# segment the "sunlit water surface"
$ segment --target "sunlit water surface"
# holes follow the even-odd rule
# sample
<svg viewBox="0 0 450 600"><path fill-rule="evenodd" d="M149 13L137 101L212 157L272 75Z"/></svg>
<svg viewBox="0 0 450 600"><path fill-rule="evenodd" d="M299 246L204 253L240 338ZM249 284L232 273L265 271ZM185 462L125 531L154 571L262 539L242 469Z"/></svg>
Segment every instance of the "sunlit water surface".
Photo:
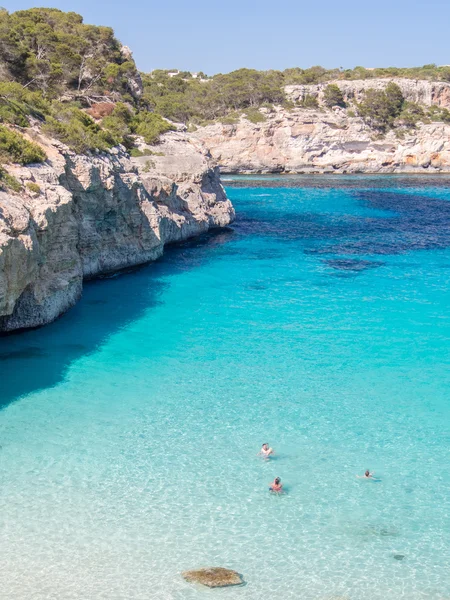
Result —
<svg viewBox="0 0 450 600"><path fill-rule="evenodd" d="M450 477L449 473L450 411L450 180L411 178L311 178L243 178L227 189L239 216L230 229L170 250L162 261L123 276L86 285L83 301L60 320L46 328L0 339L0 492L1 538L0 598L10 600L198 600L212 598L259 600L279 595L287 599L324 600L447 600L450 596ZM200 589L185 582L179 574L185 569L213 565L234 568L244 575L246 586L219 590ZM276 498L267 491L270 480L280 475L287 494ZM265 462L255 455L265 440L276 449L275 459ZM356 479L367 468L374 470L380 482Z"/></svg>

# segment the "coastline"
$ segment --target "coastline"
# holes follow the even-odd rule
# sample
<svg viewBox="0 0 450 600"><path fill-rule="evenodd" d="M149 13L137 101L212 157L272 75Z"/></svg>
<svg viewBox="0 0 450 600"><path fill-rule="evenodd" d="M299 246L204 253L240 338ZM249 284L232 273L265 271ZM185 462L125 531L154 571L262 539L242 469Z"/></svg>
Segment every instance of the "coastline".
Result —
<svg viewBox="0 0 450 600"><path fill-rule="evenodd" d="M124 147L113 148L109 153L87 156L74 154L65 145L36 133L36 137L50 159L44 165L12 166L7 170L22 184L24 192L19 195L0 191L1 218L0 223L0 264L2 271L0 282L0 333L37 327L51 322L77 303L82 294L83 281L153 261L163 255L165 245L194 237L211 229L226 226L234 220L234 210L221 184L218 170L200 148L179 132L168 133L159 146L165 151L162 157L154 157L151 168L128 155ZM39 193L27 193L30 181L37 186Z"/></svg>

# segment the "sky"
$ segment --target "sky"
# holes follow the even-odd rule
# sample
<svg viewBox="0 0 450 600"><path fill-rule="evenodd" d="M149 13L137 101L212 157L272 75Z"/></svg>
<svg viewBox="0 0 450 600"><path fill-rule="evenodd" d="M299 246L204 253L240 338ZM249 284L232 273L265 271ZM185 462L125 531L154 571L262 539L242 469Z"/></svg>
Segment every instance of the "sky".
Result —
<svg viewBox="0 0 450 600"><path fill-rule="evenodd" d="M261 69L283 69L296 66L304 68L316 65L349 68L359 65L367 67L390 66L418 66L431 63L450 64L450 50L448 27L450 20L450 2L431 0L426 2L415 0L381 0L369 2L350 0L286 0L282 1L270 0L227 0L223 2L211 0L82 0L53 0L43 1L0 0L1 4L10 12L42 5L82 14L86 23L113 27L118 38L132 49L138 68L143 71L150 71L156 68L202 71L209 75L228 72L243 67Z"/></svg>

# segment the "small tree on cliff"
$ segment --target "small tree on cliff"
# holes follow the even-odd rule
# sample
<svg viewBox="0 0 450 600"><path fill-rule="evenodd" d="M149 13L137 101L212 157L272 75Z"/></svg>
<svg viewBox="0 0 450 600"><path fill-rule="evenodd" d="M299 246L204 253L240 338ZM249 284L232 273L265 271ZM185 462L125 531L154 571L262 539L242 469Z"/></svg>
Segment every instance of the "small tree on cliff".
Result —
<svg viewBox="0 0 450 600"><path fill-rule="evenodd" d="M357 105L358 113L363 119L367 123L374 128L384 132L393 126L395 120L400 114L404 105L405 101L401 90L397 84L390 82L384 91L371 88L367 90L363 101Z"/></svg>
<svg viewBox="0 0 450 600"><path fill-rule="evenodd" d="M339 87L335 84L329 84L324 90L323 100L325 105L329 108L335 106L339 106L344 107L345 103L344 98L342 92Z"/></svg>
<svg viewBox="0 0 450 600"><path fill-rule="evenodd" d="M300 103L300 107L310 109L315 109L319 108L318 100L315 96L308 94L306 94Z"/></svg>

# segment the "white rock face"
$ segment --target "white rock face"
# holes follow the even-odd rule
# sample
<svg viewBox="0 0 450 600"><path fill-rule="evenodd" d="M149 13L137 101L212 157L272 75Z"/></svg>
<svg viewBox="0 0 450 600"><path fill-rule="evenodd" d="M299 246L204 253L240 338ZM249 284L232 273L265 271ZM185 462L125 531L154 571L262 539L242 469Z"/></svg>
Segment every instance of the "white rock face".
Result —
<svg viewBox="0 0 450 600"><path fill-rule="evenodd" d="M370 88L382 90L391 82L396 83L400 88L404 97L407 101L414 102L426 106L436 105L447 108L450 108L450 83L444 82L435 82L423 80L416 80L401 78L388 78L384 79L371 79L350 81L342 80L337 80L325 83L314 85L294 85L286 86L285 90L288 98L294 101L301 101L308 94L318 98L319 102L323 99L323 90L330 84L335 84L340 88L346 101L361 101L366 90Z"/></svg>
<svg viewBox="0 0 450 600"><path fill-rule="evenodd" d="M207 147L223 172L244 173L266 172L323 173L337 173L450 172L450 126L443 123L419 124L417 128L409 130L403 137L397 137L394 130L381 138L358 117L349 116L348 111L341 108L311 110L299 108L287 110L277 106L273 112L262 109L266 117L265 122L255 124L243 117L234 125L215 124L200 128L192 136ZM396 79L406 99L425 105L437 104L443 107L450 106L450 84L445 83ZM365 89L369 87L383 89L391 80L384 80L337 81L347 101L361 100ZM315 95L321 103L326 83L315 86L287 86L287 94L293 101L301 101L306 94Z"/></svg>
<svg viewBox="0 0 450 600"><path fill-rule="evenodd" d="M0 331L39 326L53 320L77 302L81 295L83 280L153 260L162 255L165 244L186 239L204 232L211 228L227 226L234 219L234 210L220 183L218 170L211 167L211 162L199 144L193 145L183 133L168 133L158 150L165 155L131 160L123 148L113 149L112 153L88 157L76 155L59 143L40 137L38 141L44 146L49 157L48 164L28 167L12 167L8 170L24 184L34 182L40 186L41 194L29 192L18 195L0 192ZM144 163L154 159L150 166Z"/></svg>

